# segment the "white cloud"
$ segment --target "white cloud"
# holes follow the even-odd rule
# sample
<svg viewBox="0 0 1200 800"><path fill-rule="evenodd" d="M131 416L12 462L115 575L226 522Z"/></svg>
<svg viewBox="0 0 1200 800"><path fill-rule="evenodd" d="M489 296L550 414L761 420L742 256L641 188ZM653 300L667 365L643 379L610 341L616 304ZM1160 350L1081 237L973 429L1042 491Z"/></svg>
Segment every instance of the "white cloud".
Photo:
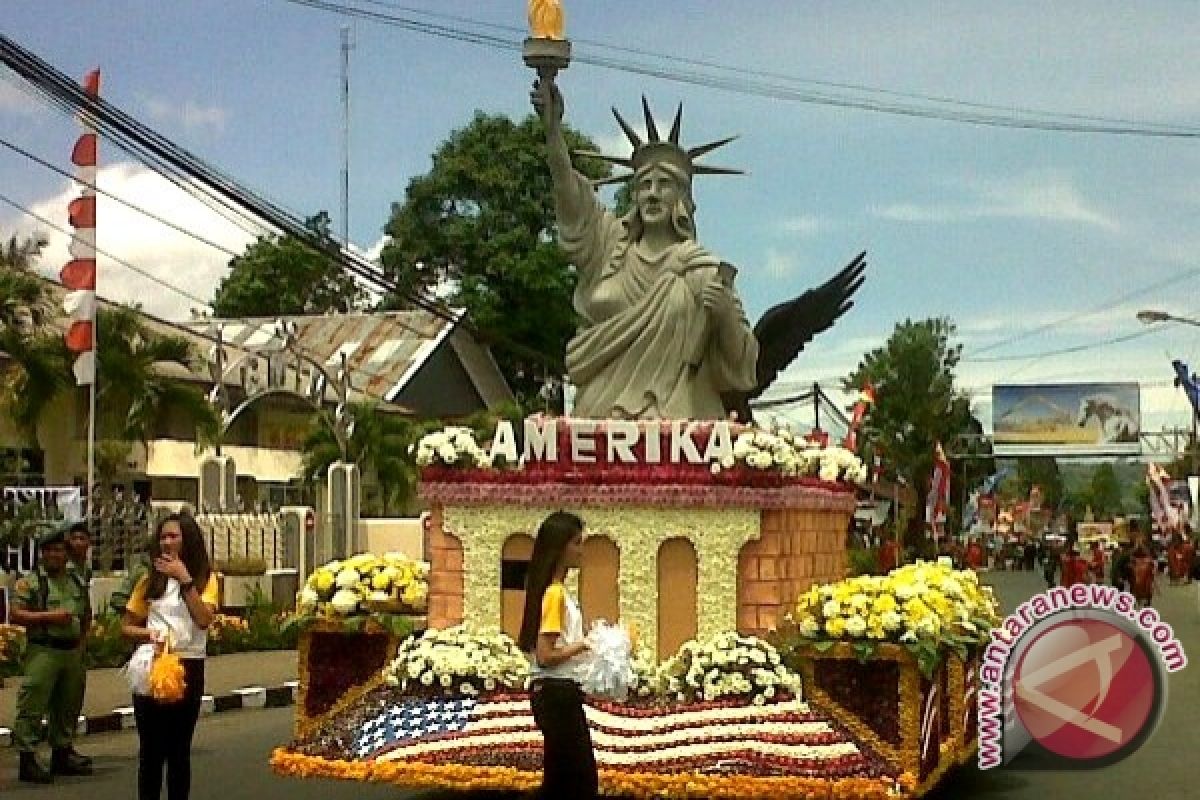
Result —
<svg viewBox="0 0 1200 800"><path fill-rule="evenodd" d="M159 121L180 124L189 131L208 130L218 134L224 132L228 118L228 111L216 105L205 106L189 99L180 104L175 104L159 98L144 98L143 102L151 117Z"/></svg>
<svg viewBox="0 0 1200 800"><path fill-rule="evenodd" d="M98 293L109 300L127 303L141 303L147 312L169 319L185 319L191 309L211 299L217 283L226 273L230 255L170 228L102 194L97 203L97 247L117 257L181 291L173 291L102 255L98 260ZM97 186L236 253L241 253L253 238L156 173L133 163L119 163L100 169ZM51 240L37 266L53 277L67 260L68 235L51 230L26 216L5 223L19 236L41 229ZM56 195L33 204L31 210L66 230L66 205L79 194L77 186L66 186Z"/></svg>
<svg viewBox="0 0 1200 800"><path fill-rule="evenodd" d="M0 73L0 113L12 113L29 116L37 115L43 112L46 106L38 100L31 90L26 89L11 73Z"/></svg>
<svg viewBox="0 0 1200 800"><path fill-rule="evenodd" d="M802 214L783 221L781 227L784 232L802 237L810 237L816 235L828 227L828 223L816 215Z"/></svg>
<svg viewBox="0 0 1200 800"><path fill-rule="evenodd" d="M921 223L941 223L970 222L988 219L1009 218L1090 225L1110 231L1118 231L1119 225L1115 220L1090 205L1068 176L1056 171L1034 171L1012 178L964 181L961 187L970 197L959 203L900 203L871 209L872 213L880 218L898 222Z"/></svg>
<svg viewBox="0 0 1200 800"><path fill-rule="evenodd" d="M968 353L975 346L987 345L988 339L997 338L1006 340L1018 334L1028 332L1027 339L1037 349L1040 335L1036 330L1044 326L1056 335L1100 334L1106 337L1136 324L1136 314L1144 305L1134 303L1094 312L1071 309L1056 309L1036 311L1022 310L1019 316L1019 328L1014 328L1014 315L1010 313L969 315L955 320L959 340L965 342Z"/></svg>
<svg viewBox="0 0 1200 800"><path fill-rule="evenodd" d="M798 261L794 256L773 247L769 247L766 252L764 267L766 274L772 278L778 280L786 279L796 272L798 265Z"/></svg>

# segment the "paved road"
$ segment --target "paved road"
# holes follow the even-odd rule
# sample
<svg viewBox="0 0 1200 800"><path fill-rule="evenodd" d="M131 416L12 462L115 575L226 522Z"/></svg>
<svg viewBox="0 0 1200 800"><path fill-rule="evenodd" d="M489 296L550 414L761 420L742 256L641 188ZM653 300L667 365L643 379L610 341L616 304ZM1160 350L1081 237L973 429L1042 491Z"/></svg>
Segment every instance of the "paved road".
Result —
<svg viewBox="0 0 1200 800"><path fill-rule="evenodd" d="M1200 612L1194 587L1166 590L1157 604L1196 663L1171 679L1169 705L1160 731L1137 753L1122 763L1095 772L1020 771L1009 768L983 773L971 767L952 777L937 794L938 800L963 797L1041 800L1056 796L1087 798L1138 798L1148 794L1144 780L1152 776L1154 800L1183 800L1197 795L1191 779L1200 747L1200 726L1195 724L1195 713L1200 707ZM194 760L196 800L234 800L285 797L289 800L418 800L466 800L466 794L406 793L393 787L337 782L285 779L274 776L266 765L270 750L289 737L292 709L229 712L204 718L197 733ZM136 734L129 732L85 737L80 747L97 758L98 774L91 779L62 779L53 786L28 788L15 784L15 752L0 753L0 796L22 800L128 800L135 796ZM1042 588L1039 580L1030 573L999 573L986 578L995 585L1005 607L1010 609ZM495 796L475 794L472 799Z"/></svg>
<svg viewBox="0 0 1200 800"><path fill-rule="evenodd" d="M1009 767L983 772L971 767L950 778L936 794L937 800L966 797L1013 800L1046 800L1051 797L1104 798L1139 798L1159 800L1182 800L1200 795L1195 785L1200 747L1200 726L1195 723L1200 704L1200 607L1195 586L1163 587L1153 603L1174 630L1189 657L1190 666L1170 677L1166 712L1158 731L1139 751L1118 764L1094 771L1061 771L1053 769L1016 769ZM1001 573L988 573L984 579L993 585L1006 612L1046 587L1036 573Z"/></svg>

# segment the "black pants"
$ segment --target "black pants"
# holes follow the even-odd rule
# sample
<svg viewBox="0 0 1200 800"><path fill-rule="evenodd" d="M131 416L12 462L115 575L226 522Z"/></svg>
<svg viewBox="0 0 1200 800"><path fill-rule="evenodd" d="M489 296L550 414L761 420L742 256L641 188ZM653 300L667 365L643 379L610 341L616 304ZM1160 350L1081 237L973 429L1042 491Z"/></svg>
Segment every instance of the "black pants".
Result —
<svg viewBox="0 0 1200 800"><path fill-rule="evenodd" d="M190 750L194 731L199 714L204 690L204 659L183 659L186 684L184 698L177 703L161 703L150 697L135 695L133 700L139 743L138 800L159 800L165 765L168 800L188 800L191 782Z"/></svg>
<svg viewBox="0 0 1200 800"><path fill-rule="evenodd" d="M544 738L543 783L537 797L547 800L585 800L598 797L598 779L591 739L583 708L583 692L573 680L543 679L534 683L531 695L532 712L536 723Z"/></svg>

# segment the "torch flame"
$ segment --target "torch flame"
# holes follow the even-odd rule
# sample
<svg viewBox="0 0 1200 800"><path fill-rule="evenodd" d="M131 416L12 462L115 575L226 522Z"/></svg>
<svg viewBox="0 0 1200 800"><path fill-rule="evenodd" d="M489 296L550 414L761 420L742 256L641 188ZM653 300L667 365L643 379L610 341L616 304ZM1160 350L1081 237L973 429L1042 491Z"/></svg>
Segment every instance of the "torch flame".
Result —
<svg viewBox="0 0 1200 800"><path fill-rule="evenodd" d="M528 15L533 38L564 40L564 16L560 0L528 0Z"/></svg>

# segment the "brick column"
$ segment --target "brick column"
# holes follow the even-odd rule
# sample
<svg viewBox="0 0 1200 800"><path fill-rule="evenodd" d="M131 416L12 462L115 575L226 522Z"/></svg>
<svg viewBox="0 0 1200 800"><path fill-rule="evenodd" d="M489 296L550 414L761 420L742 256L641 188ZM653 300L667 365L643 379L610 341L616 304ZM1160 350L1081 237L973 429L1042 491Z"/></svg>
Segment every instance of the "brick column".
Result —
<svg viewBox="0 0 1200 800"><path fill-rule="evenodd" d="M463 550L460 540L444 530L443 511L440 503L432 508L428 521L428 527L425 533L425 550L430 563L428 610L428 624L430 628L445 628L461 623L463 619L464 589Z"/></svg>
<svg viewBox="0 0 1200 800"><path fill-rule="evenodd" d="M763 510L760 538L746 544L739 555L738 570L738 631L745 634L762 635L779 627L799 596L813 585L835 582L844 578L845 553L845 531L851 514L847 510Z"/></svg>

